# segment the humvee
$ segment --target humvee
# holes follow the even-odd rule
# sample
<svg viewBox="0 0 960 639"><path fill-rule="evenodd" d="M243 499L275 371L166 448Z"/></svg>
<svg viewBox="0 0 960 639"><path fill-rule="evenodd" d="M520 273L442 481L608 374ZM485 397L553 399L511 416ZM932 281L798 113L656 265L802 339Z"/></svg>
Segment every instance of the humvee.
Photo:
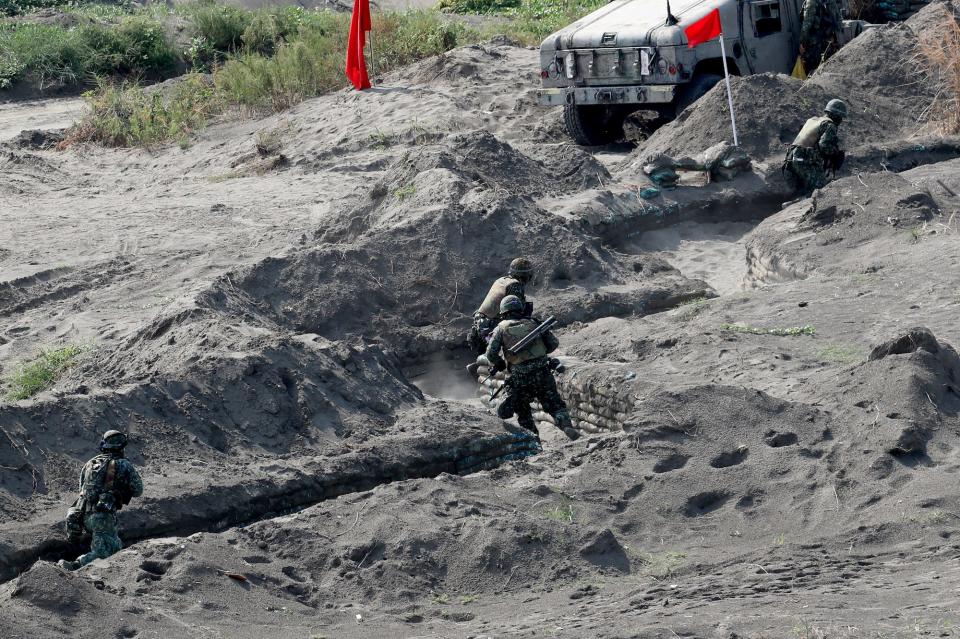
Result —
<svg viewBox="0 0 960 639"><path fill-rule="evenodd" d="M616 0L544 39L540 49L542 89L537 93L541 104L563 106L566 130L576 142L585 146L612 143L622 136L624 120L631 113L641 110L652 113L651 126L670 120L703 95L724 77L721 48L717 38L689 49L683 29L717 8L720 14L730 75L745 75L766 72L790 73L796 60L801 20L802 0L675 0L672 7L663 0Z"/></svg>

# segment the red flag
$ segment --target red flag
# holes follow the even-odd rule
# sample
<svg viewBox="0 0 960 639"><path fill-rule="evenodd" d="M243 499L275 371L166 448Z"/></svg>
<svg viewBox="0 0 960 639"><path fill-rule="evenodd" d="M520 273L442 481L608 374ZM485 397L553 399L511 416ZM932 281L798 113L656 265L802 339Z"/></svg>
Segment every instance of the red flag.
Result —
<svg viewBox="0 0 960 639"><path fill-rule="evenodd" d="M722 31L719 10L715 9L683 30L688 39L688 47L693 48L702 43L717 37L721 35Z"/></svg>
<svg viewBox="0 0 960 639"><path fill-rule="evenodd" d="M365 33L371 30L371 24L369 0L355 0L353 10L346 57L346 74L356 89L361 90L371 87L365 63L364 52L366 38Z"/></svg>

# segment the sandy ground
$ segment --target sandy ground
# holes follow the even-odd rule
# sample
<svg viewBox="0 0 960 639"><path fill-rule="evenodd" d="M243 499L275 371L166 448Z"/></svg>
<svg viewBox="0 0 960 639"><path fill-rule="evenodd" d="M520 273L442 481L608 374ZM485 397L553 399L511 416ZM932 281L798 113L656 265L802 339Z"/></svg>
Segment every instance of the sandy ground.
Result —
<svg viewBox="0 0 960 639"><path fill-rule="evenodd" d="M907 24L855 41L806 84L768 75L735 83L753 172L701 188L680 188L646 204L634 195L644 157L651 152L692 153L712 144L722 93L715 91L639 148L578 149L567 142L554 112L534 104L536 52L500 44L463 48L390 75L376 91L325 95L272 118L214 124L183 150L45 149L56 134L17 137L15 129L64 118L73 103L50 102L7 110L0 161L0 365L6 371L41 346L69 339L96 347L50 391L0 410L0 637L473 637L903 638L956 636L960 622L960 548L954 535L960 512L960 361L956 323L960 146L955 138L917 139L918 123L903 117L905 69L877 65L943 9L931 6ZM539 448L531 435L495 418L477 400L461 339L488 284L517 253L530 255L538 269L530 294L538 309L561 317L561 355L601 411L613 398L630 399L614 428L572 442L545 425ZM130 458L144 470L148 492L121 513L125 551L70 574L45 561L75 554L57 525L98 433L113 426L131 431ZM782 210L789 193L776 168L784 136L745 104L800 123L828 90L850 100L861 117L844 126L850 168L827 188ZM277 148L256 150L259 131L278 138ZM913 83L912 100L932 94L930 85Z"/></svg>
<svg viewBox="0 0 960 639"><path fill-rule="evenodd" d="M18 135L22 130L39 130L43 131L68 127L81 117L84 112L85 106L84 102L80 97L75 99L57 99L17 102L0 103L0 141L6 141Z"/></svg>

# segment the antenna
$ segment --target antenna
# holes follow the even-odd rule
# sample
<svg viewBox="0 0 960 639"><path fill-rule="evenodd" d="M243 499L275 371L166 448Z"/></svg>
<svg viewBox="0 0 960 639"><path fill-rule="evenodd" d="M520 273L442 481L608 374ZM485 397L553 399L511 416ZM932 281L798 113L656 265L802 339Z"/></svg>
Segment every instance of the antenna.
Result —
<svg viewBox="0 0 960 639"><path fill-rule="evenodd" d="M678 24L678 19L672 14L670 6L670 1L666 0L667 13L667 17L665 23L666 26L672 26Z"/></svg>

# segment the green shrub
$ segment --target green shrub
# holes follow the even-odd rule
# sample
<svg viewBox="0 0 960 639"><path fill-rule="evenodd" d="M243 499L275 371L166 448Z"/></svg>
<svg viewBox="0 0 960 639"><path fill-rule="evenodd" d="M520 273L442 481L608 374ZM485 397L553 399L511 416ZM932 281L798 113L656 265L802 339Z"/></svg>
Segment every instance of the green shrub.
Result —
<svg viewBox="0 0 960 639"><path fill-rule="evenodd" d="M117 25L89 23L68 30L56 25L32 24L0 24L0 88L6 88L19 79L32 78L41 90L50 86L60 86L90 82L98 75L145 76L154 79L169 77L175 70L178 58L159 21L142 15L123 18Z"/></svg>
<svg viewBox="0 0 960 639"><path fill-rule="evenodd" d="M440 0L436 5L438 9L460 14L477 14L500 13L507 9L518 8L521 4L521 0Z"/></svg>
<svg viewBox="0 0 960 639"><path fill-rule="evenodd" d="M222 99L205 75L188 74L166 95L158 91L147 93L137 85L105 85L85 95L91 113L69 133L65 145L86 141L92 141L111 146L149 146L173 139L184 140L195 130L204 126L209 119L221 111L223 107Z"/></svg>
<svg viewBox="0 0 960 639"><path fill-rule="evenodd" d="M75 364L77 359L88 347L72 344L54 349L42 349L34 360L20 364L6 379L6 396L9 401L16 401L29 398L51 387L65 371Z"/></svg>
<svg viewBox="0 0 960 639"><path fill-rule="evenodd" d="M241 8L229 5L218 4L212 0L205 0L182 8L190 22L193 37L202 38L216 51L225 53L239 50L243 41L243 36L250 22L252 13Z"/></svg>
<svg viewBox="0 0 960 639"><path fill-rule="evenodd" d="M90 24L79 28L79 35L90 52L90 58L87 63L89 73L96 75L141 75L154 79L166 77L174 70L178 59L177 54L167 38L162 24L151 18L140 16L132 16L123 19L118 25Z"/></svg>

